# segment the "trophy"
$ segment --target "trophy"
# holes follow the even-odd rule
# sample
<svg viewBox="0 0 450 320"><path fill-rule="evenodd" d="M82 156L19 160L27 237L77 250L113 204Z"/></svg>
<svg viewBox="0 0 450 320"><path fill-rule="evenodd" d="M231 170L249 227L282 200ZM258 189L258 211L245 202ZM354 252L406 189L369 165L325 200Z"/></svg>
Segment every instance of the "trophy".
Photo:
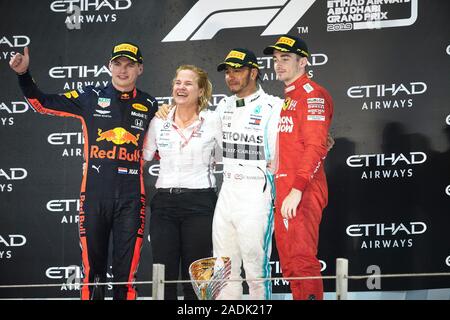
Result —
<svg viewBox="0 0 450 320"><path fill-rule="evenodd" d="M194 261L189 268L189 272L194 290L199 300L214 300L219 294L222 288L226 286L226 280L230 279L231 269L231 259L228 257L209 257Z"/></svg>

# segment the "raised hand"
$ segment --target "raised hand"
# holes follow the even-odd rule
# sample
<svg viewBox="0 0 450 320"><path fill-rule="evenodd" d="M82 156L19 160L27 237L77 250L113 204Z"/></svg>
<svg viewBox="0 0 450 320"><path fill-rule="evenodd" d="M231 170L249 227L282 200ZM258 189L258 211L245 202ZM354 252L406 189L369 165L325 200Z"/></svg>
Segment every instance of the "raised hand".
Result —
<svg viewBox="0 0 450 320"><path fill-rule="evenodd" d="M29 51L28 47L24 47L24 54L18 53L11 57L9 64L12 70L14 70L16 73L21 74L25 73L28 69L29 65Z"/></svg>

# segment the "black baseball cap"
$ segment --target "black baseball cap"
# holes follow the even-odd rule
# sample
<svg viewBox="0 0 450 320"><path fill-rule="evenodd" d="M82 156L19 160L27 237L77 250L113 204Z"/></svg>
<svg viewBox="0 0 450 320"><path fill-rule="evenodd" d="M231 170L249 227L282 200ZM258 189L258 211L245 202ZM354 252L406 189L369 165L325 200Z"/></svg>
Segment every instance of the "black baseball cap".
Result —
<svg viewBox="0 0 450 320"><path fill-rule="evenodd" d="M140 50L138 46L132 43L128 42L124 42L115 45L112 50L111 57L110 61L111 61L119 57L124 57L128 58L133 61L140 63L143 63L143 58Z"/></svg>
<svg viewBox="0 0 450 320"><path fill-rule="evenodd" d="M255 55L252 51L242 48L235 48L230 51L226 57L224 61L217 66L217 71L221 71L225 70L227 65L233 68L240 68L246 66L253 68L259 69L258 61Z"/></svg>
<svg viewBox="0 0 450 320"><path fill-rule="evenodd" d="M309 55L308 49L306 43L301 39L297 37L289 35L283 35L278 39L274 45L269 46L264 49L263 53L267 55L272 55L274 50L278 50L282 52L289 52L297 54L303 57L308 57Z"/></svg>

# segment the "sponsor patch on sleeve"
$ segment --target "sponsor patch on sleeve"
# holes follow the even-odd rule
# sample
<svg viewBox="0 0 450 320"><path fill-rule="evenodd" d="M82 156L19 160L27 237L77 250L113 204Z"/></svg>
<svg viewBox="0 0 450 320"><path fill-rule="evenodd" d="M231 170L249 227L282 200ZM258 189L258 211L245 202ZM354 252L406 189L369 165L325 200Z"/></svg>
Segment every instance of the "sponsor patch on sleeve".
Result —
<svg viewBox="0 0 450 320"><path fill-rule="evenodd" d="M74 98L75 99L79 97L79 95L77 91L75 90L74 90L64 93L64 97L65 96L70 99L70 98Z"/></svg>
<svg viewBox="0 0 450 320"><path fill-rule="evenodd" d="M321 115L325 113L325 103L324 105L325 99L321 98L308 98L307 101L307 106L308 110L307 111L308 115Z"/></svg>
<svg viewBox="0 0 450 320"><path fill-rule="evenodd" d="M308 104L323 104L325 103L325 99L323 98L308 98L307 101Z"/></svg>
<svg viewBox="0 0 450 320"><path fill-rule="evenodd" d="M307 115L307 120L310 121L325 121L325 116L321 115Z"/></svg>
<svg viewBox="0 0 450 320"><path fill-rule="evenodd" d="M312 84L306 83L307 84L303 85L304 90L308 93L312 92L314 89L311 85Z"/></svg>

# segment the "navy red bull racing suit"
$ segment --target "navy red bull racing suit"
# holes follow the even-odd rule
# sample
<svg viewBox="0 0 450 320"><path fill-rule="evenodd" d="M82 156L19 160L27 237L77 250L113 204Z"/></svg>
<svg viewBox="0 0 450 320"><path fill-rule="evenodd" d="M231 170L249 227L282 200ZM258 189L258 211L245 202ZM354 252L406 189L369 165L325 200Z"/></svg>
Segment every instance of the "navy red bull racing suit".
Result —
<svg viewBox="0 0 450 320"><path fill-rule="evenodd" d="M112 230L113 247L112 270L115 282L133 282L138 267L144 232L145 214L145 192L142 169L143 165L142 148L145 135L149 124L157 109L157 101L151 96L135 88L132 92L119 92L111 85L103 88L89 87L68 92L62 95L46 94L40 91L29 72L19 76L19 84L27 100L38 113L78 118L82 123L84 139L84 157L85 163L80 195L79 230L84 279L83 283L99 283L106 282L109 237ZM81 296L82 300L93 299L104 299L105 286L85 285L81 287ZM113 292L113 299L136 299L137 293L133 285L114 285Z"/></svg>

